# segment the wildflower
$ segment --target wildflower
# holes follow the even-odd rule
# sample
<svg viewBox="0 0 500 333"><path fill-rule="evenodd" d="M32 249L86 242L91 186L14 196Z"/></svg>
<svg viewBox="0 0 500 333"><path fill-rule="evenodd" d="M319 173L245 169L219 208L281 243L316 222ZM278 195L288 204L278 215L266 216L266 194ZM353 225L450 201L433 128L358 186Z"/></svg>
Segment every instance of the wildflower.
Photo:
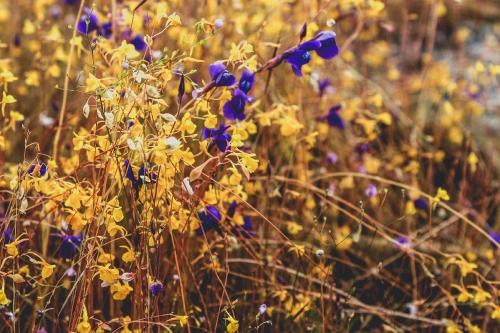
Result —
<svg viewBox="0 0 500 333"><path fill-rule="evenodd" d="M0 305L6 305L10 302L9 301L6 295L4 289L5 291L5 281L3 281L2 288L0 290Z"/></svg>
<svg viewBox="0 0 500 333"><path fill-rule="evenodd" d="M216 87L229 86L235 84L236 80L236 79L227 69L226 71L226 66L221 63L214 63L209 66L209 70L211 77L214 82Z"/></svg>
<svg viewBox="0 0 500 333"><path fill-rule="evenodd" d="M376 186L372 183L371 182L365 192L365 195L369 198L371 198L377 195L378 192Z"/></svg>
<svg viewBox="0 0 500 333"><path fill-rule="evenodd" d="M264 315L262 314L266 313L267 309L267 305L266 304L262 304L259 308L259 315Z"/></svg>
<svg viewBox="0 0 500 333"><path fill-rule="evenodd" d="M239 323L237 319L236 321L229 313L227 313L228 317L224 319L229 321L229 323L226 327L226 329L229 333L233 333L237 331L239 327Z"/></svg>
<svg viewBox="0 0 500 333"><path fill-rule="evenodd" d="M202 134L202 138L206 139L210 137L212 140L206 151L210 151L214 146L217 146L221 152L225 152L227 148L228 144L231 140L231 135L224 132L231 126L226 126L222 122L218 130L214 129L205 129Z"/></svg>
<svg viewBox="0 0 500 333"><path fill-rule="evenodd" d="M1 102L2 106L2 116L5 116L5 110L6 104L14 103L18 101L11 95L7 95L5 91L3 91L3 98Z"/></svg>
<svg viewBox="0 0 500 333"><path fill-rule="evenodd" d="M163 288L163 284L162 283L158 281L154 281L154 282L150 284L149 289L151 293L154 297L158 296L161 292Z"/></svg>
<svg viewBox="0 0 500 333"><path fill-rule="evenodd" d="M83 304L82 314L82 318L81 322L77 325L77 331L80 333L89 333L91 330L91 326L89 322L88 321L88 316L86 307Z"/></svg>
<svg viewBox="0 0 500 333"><path fill-rule="evenodd" d="M84 8L85 13L87 14L82 15L81 19L78 24L76 30L82 34L87 34L98 29L98 18L96 14L92 12L93 11L88 8Z"/></svg>
<svg viewBox="0 0 500 333"><path fill-rule="evenodd" d="M341 108L340 104L329 109L328 114L323 118L327 120L330 127L336 127L340 129L345 129L346 126L344 122L338 113Z"/></svg>
<svg viewBox="0 0 500 333"><path fill-rule="evenodd" d="M101 280L106 283L110 285L116 283L114 282L120 278L120 277L118 269L114 268L114 269L109 268L111 264L107 263L106 266L99 266L99 270L97 274L99 274Z"/></svg>
<svg viewBox="0 0 500 333"><path fill-rule="evenodd" d="M37 162L39 163L34 164L29 167L27 172L29 176L36 177L45 176L45 175L47 171L47 167L44 163L40 162Z"/></svg>
<svg viewBox="0 0 500 333"><path fill-rule="evenodd" d="M179 276L176 274L174 274L173 277L174 281L178 281L179 280Z"/></svg>
<svg viewBox="0 0 500 333"><path fill-rule="evenodd" d="M223 20L221 19L216 19L214 22L214 26L218 29L222 28L223 26Z"/></svg>
<svg viewBox="0 0 500 333"><path fill-rule="evenodd" d="M129 286L128 282L123 282L123 286L119 281L111 286L110 291L113 296L113 299L118 300L124 300L126 297L133 289L131 286Z"/></svg>
<svg viewBox="0 0 500 333"><path fill-rule="evenodd" d="M253 98L248 96L240 89L236 88L233 95L232 99L224 104L223 111L224 116L229 120L244 120L246 116L244 112L245 107L245 103L249 103L253 101Z"/></svg>
<svg viewBox="0 0 500 333"><path fill-rule="evenodd" d="M139 34L137 34L130 42L135 48L137 51L141 52L146 50L147 49L147 45L143 37Z"/></svg>
<svg viewBox="0 0 500 333"><path fill-rule="evenodd" d="M56 266L57 265L51 265L45 262L45 261L44 261L37 262L43 266L41 274L42 278L46 278L50 277L53 273Z"/></svg>
<svg viewBox="0 0 500 333"><path fill-rule="evenodd" d="M395 247L402 249L411 249L412 247L410 242L406 236L401 236L397 238L394 244Z"/></svg>
<svg viewBox="0 0 500 333"><path fill-rule="evenodd" d="M295 75L300 77L303 75L302 72L302 66L309 63L311 59L311 55L306 50L300 49L300 45L299 48L294 48L290 55L286 57L285 62L287 62L292 65L292 71L293 71Z"/></svg>
<svg viewBox="0 0 500 333"><path fill-rule="evenodd" d="M475 286L468 286L468 288L473 289L477 291L476 295L474 297L474 303L478 304L484 302L488 299L492 298L492 295L488 292L484 291L481 287Z"/></svg>
<svg viewBox="0 0 500 333"><path fill-rule="evenodd" d="M198 213L198 216L201 223L201 227L197 230L197 235L202 235L207 232L211 230L211 229L218 228L218 225L221 220L222 217L219 211L216 207L211 206L207 206L204 210Z"/></svg>
<svg viewBox="0 0 500 333"><path fill-rule="evenodd" d="M5 246L9 255L16 256L19 254L18 248L22 247L28 239L20 239L24 234L19 235L16 240L12 241L8 244L5 244Z"/></svg>
<svg viewBox="0 0 500 333"><path fill-rule="evenodd" d="M253 72L243 71L242 76L240 79L239 84L239 89L245 93L249 92L253 86L255 82L255 75Z"/></svg>
<svg viewBox="0 0 500 333"><path fill-rule="evenodd" d="M240 233L247 237L249 236L253 236L252 227L252 222L250 217L246 216L244 216L243 219L243 224L238 224L233 228L233 232L236 233Z"/></svg>
<svg viewBox="0 0 500 333"><path fill-rule="evenodd" d="M326 156L326 160L329 164L334 165L338 162L338 157L335 153L331 152L328 152Z"/></svg>
<svg viewBox="0 0 500 333"><path fill-rule="evenodd" d="M63 239L62 243L59 249L59 253L61 258L68 259L72 259L72 258L78 251L79 246L80 246L83 239L83 235L84 234L80 233L75 236L70 235L66 235Z"/></svg>
<svg viewBox="0 0 500 333"><path fill-rule="evenodd" d="M320 257L324 255L324 250L320 249L319 248L316 252L316 254L319 258Z"/></svg>
<svg viewBox="0 0 500 333"><path fill-rule="evenodd" d="M320 97L324 95L325 92L330 93L332 92L330 88L334 88L330 85L330 80L327 78L325 78L318 81L318 85L319 93Z"/></svg>
<svg viewBox="0 0 500 333"><path fill-rule="evenodd" d="M469 298L473 298L474 296L466 290L466 288L460 286L455 284L451 284L450 286L455 288L460 292L458 296L456 298L458 302L467 302Z"/></svg>
<svg viewBox="0 0 500 333"><path fill-rule="evenodd" d="M426 200L420 198L413 201L415 208L419 209L426 210L430 207L429 206Z"/></svg>
<svg viewBox="0 0 500 333"><path fill-rule="evenodd" d="M338 55L339 49L337 45L335 40L336 34L332 31L322 31L317 34L312 40L320 42L320 46L314 49L319 56L325 60L329 60Z"/></svg>
<svg viewBox="0 0 500 333"><path fill-rule="evenodd" d="M442 199L446 201L450 200L450 198L446 190L445 190L440 187L439 187L436 195L432 200L433 204L432 202L433 209L435 209L437 205L440 201Z"/></svg>
<svg viewBox="0 0 500 333"><path fill-rule="evenodd" d="M492 231L489 231L488 234L494 240L498 243L500 243L500 233L496 233ZM498 249L498 246L494 243L490 241L491 246L495 249Z"/></svg>
<svg viewBox="0 0 500 333"><path fill-rule="evenodd" d="M491 314L491 318L493 319L500 318L500 306L497 305L493 303L489 303L487 304L491 305L494 309Z"/></svg>

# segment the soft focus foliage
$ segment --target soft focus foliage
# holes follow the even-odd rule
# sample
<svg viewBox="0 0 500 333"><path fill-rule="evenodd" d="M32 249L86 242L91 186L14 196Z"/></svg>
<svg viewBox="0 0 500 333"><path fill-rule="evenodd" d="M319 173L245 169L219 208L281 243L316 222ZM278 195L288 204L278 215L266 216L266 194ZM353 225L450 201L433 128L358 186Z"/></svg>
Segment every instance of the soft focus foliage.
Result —
<svg viewBox="0 0 500 333"><path fill-rule="evenodd" d="M498 131L500 57L500 7L495 1L303 0L288 2L252 0L208 1L22 0L0 2L0 77L2 120L0 140L0 332L361 332L402 331L491 332L500 330L498 258L500 243Z"/></svg>

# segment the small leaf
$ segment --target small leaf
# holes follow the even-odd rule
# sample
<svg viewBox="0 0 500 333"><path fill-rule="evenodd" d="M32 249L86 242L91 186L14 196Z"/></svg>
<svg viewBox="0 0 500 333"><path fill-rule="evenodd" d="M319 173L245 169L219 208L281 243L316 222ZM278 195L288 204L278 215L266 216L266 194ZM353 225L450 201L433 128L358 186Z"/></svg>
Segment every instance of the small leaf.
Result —
<svg viewBox="0 0 500 333"><path fill-rule="evenodd" d="M24 278L19 274L8 274L8 278L9 277L16 283L21 283L25 282Z"/></svg>
<svg viewBox="0 0 500 333"><path fill-rule="evenodd" d="M215 159L218 159L218 157L213 157L209 159L202 164L193 169L190 173L190 174L189 178L191 182L199 178L201 175L203 171L203 170L207 165L208 164Z"/></svg>

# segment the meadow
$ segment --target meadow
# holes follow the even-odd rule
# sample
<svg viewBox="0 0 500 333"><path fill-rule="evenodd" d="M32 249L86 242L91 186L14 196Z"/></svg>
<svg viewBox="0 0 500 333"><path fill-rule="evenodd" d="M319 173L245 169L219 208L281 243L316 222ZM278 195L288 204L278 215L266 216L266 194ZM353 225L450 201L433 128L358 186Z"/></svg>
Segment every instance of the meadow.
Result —
<svg viewBox="0 0 500 333"><path fill-rule="evenodd" d="M0 82L1 90L0 161L0 332L24 333L67 332L89 333L214 332L500 332L500 272L497 257L500 252L500 146L499 142L500 3L492 0L143 0L0 0Z"/></svg>

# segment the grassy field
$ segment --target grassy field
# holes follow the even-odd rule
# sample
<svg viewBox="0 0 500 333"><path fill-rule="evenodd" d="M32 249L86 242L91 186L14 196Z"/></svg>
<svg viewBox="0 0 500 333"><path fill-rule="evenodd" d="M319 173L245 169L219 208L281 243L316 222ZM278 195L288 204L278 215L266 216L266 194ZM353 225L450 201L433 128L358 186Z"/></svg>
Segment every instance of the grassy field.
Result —
<svg viewBox="0 0 500 333"><path fill-rule="evenodd" d="M500 332L499 284L500 218L499 144L500 2L483 0L310 0L282 1L248 0L158 1L0 0L0 84L1 88L0 187L0 332L140 332Z"/></svg>

